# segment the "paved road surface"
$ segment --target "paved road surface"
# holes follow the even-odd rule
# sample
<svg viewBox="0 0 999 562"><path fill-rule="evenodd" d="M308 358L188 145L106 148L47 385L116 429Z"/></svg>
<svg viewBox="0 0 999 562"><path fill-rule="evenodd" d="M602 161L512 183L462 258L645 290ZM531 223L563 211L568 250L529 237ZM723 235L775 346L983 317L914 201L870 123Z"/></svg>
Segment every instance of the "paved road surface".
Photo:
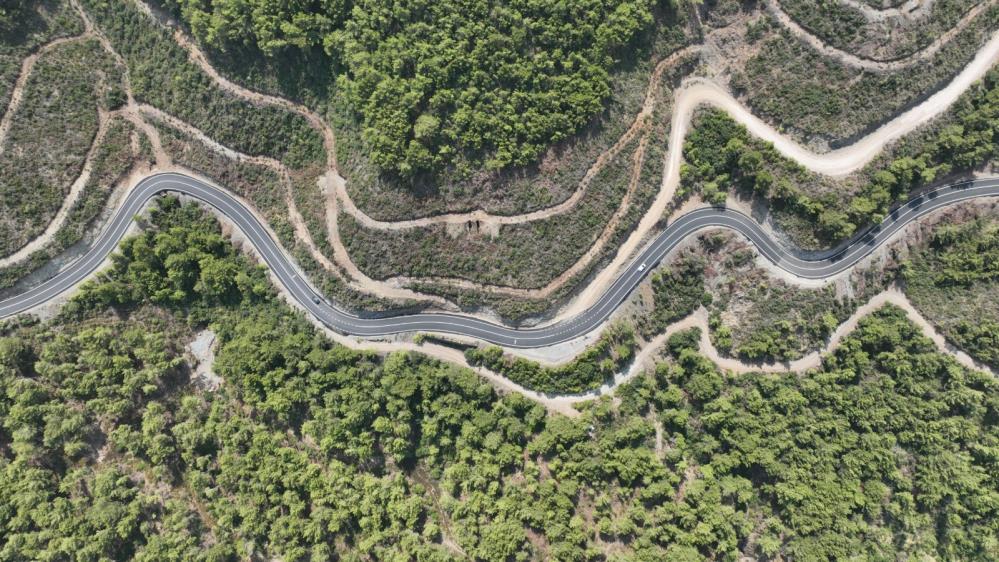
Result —
<svg viewBox="0 0 999 562"><path fill-rule="evenodd" d="M681 216L644 248L592 307L569 319L540 328L518 329L459 314L443 313L421 313L375 318L362 318L329 304L316 293L277 242L271 238L253 214L226 190L182 174L164 173L145 178L137 185L86 254L49 280L21 294L0 302L0 318L24 312L74 287L100 265L124 235L135 215L141 212L150 199L165 192L181 193L200 200L216 208L238 225L291 295L310 313L336 332L359 336L379 336L402 332L434 332L462 335L513 348L543 347L564 342L590 332L606 320L640 282L668 252L687 237L703 229L719 227L732 229L747 237L765 257L794 275L812 279L826 278L848 269L911 221L941 207L974 198L999 196L999 178L989 178L940 187L895 209L883 223L861 234L844 247L805 259L798 258L768 236L755 220L737 211L721 208L701 208Z"/></svg>

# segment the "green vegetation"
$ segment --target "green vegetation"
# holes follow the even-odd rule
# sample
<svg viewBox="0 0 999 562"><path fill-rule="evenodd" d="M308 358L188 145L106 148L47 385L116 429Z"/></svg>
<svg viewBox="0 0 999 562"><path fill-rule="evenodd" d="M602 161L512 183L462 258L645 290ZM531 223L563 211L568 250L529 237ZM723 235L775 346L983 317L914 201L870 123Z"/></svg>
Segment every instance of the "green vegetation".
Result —
<svg viewBox="0 0 999 562"><path fill-rule="evenodd" d="M108 123L106 133L94 152L91 175L75 203L70 209L63 227L56 232L51 242L15 264L0 270L0 288L10 287L30 273L40 269L51 260L82 242L89 242L94 236L99 218L105 210L112 191L132 166L141 159L151 163L152 155L147 152L133 153L133 138L139 133L132 124L122 118L115 118Z"/></svg>
<svg viewBox="0 0 999 562"><path fill-rule="evenodd" d="M880 222L885 218L891 205L907 197L912 191L954 174L975 170L999 155L999 136L995 124L999 118L999 72L992 71L962 96L945 118L933 128L914 139L894 147L890 156L875 161L850 183L859 184L850 199L828 186L814 186L820 180L778 154L772 145L750 137L746 129L719 111L702 111L684 146L685 163L681 171L682 194L698 190L707 201L722 204L731 188L741 189L748 194L764 198L774 211L777 220L804 248L827 247L850 237L862 227Z"/></svg>
<svg viewBox="0 0 999 562"><path fill-rule="evenodd" d="M20 72L24 58L41 46L55 39L74 35L83 31L82 22L67 1L51 0L43 0L29 3L24 1L7 1L0 10L0 71L0 106L7 108L14 84Z"/></svg>
<svg viewBox="0 0 999 562"><path fill-rule="evenodd" d="M131 2L109 2L101 0L81 0L82 5L129 67L132 88L137 101L150 104L196 127L215 140L238 151L252 155L265 155L281 160L294 169L325 160L322 139L304 118L285 109L267 105L255 105L224 92L188 58L187 52L174 41L169 31L146 16Z"/></svg>
<svg viewBox="0 0 999 562"><path fill-rule="evenodd" d="M994 296L999 288L999 270L996 265L999 258L999 225L994 216L981 216L970 221L937 227L924 246L916 248L902 269L906 292L917 307L931 318L945 336L974 358L986 364L999 368L999 311Z"/></svg>
<svg viewBox="0 0 999 562"><path fill-rule="evenodd" d="M24 16L26 9L24 0L13 0L0 8L0 32L7 33L13 30L15 26Z"/></svg>
<svg viewBox="0 0 999 562"><path fill-rule="evenodd" d="M500 226L495 235L467 228L456 236L448 226L443 225L394 231L365 228L350 216L342 214L339 220L342 238L355 263L367 274L375 278L403 275L415 277L457 277L484 283L525 288L541 287L562 273L592 246L620 206L633 181L634 154L640 143L636 138L599 172L576 205L567 212L533 222ZM650 182L643 188L654 191L655 185Z"/></svg>
<svg viewBox="0 0 999 562"><path fill-rule="evenodd" d="M609 91L610 69L615 61L614 55L628 47L636 35L652 22L650 0L585 0L572 6L520 1L502 3L445 1L416 2L412 10L396 10L391 3L375 0L363 2L347 24L344 56L349 72L345 88L364 117L364 134L377 165L408 175L452 165L483 158L487 170L533 161L548 145L576 132L600 111Z"/></svg>
<svg viewBox="0 0 999 562"><path fill-rule="evenodd" d="M668 267L661 268L652 275L649 282L652 289L653 299L652 310L638 318L639 331L645 339L650 339L664 331L672 323L694 312L698 306L710 304L712 297L705 290L705 260L699 256L685 254L676 258Z"/></svg>
<svg viewBox="0 0 999 562"><path fill-rule="evenodd" d="M967 287L980 282L989 282L999 279L999 225L981 220L977 220L967 224L943 227L934 233L931 242L936 267L927 268L928 280L938 286L956 286Z"/></svg>
<svg viewBox="0 0 999 562"><path fill-rule="evenodd" d="M217 48L230 48L243 45L256 47L263 52L271 55L290 48L331 50L340 39L334 34L351 14L352 3L348 0L303 0L292 3L284 3L267 0L253 0L240 2L228 0L214 0L210 2L195 0L158 0L168 8L179 12L198 38Z"/></svg>
<svg viewBox="0 0 999 562"><path fill-rule="evenodd" d="M98 108L104 99L103 93L121 82L120 70L94 39L60 45L37 62L27 82L20 107L13 117L0 160L0 244L0 254L8 255L42 232L58 211L72 184L81 173L87 155L98 129Z"/></svg>
<svg viewBox="0 0 999 562"><path fill-rule="evenodd" d="M858 40L871 40L867 35L871 30L864 28L868 21L861 11L844 3L825 3L812 0L780 0L779 5L791 18L805 29L821 38L825 43L853 54L857 51L855 45Z"/></svg>
<svg viewBox="0 0 999 562"><path fill-rule="evenodd" d="M809 351L821 347L834 330L854 311L860 299L837 298L835 288L830 286L819 289L803 289L762 279L766 274L758 270L741 280L732 279L728 298L721 297L710 319L713 340L718 350L749 361L789 361L800 358ZM719 311L739 308L739 316L734 325L722 324Z"/></svg>
<svg viewBox="0 0 999 562"><path fill-rule="evenodd" d="M418 1L397 5L379 0L301 2L293 7L266 0L204 3L198 0L172 0L166 4L175 8L200 40L224 50L230 45L255 45L266 54L287 48L312 49L320 47L334 59L328 72L338 72L340 89L361 116L361 130L374 162L381 168L408 178L453 167L470 170L483 164L488 170L531 163L550 145L576 132L600 111L609 93L610 71L616 60L652 22L651 0L589 0L569 6L515 0L498 4L486 2Z"/></svg>
<svg viewBox="0 0 999 562"><path fill-rule="evenodd" d="M663 424L663 440L677 445L665 451L666 463L681 461L691 472L685 488L730 508L707 520L698 510L685 511L693 520L687 529L718 529L725 520L736 537L754 536L754 556L771 559L779 555L797 559L894 558L989 559L997 555L995 508L987 498L997 497L994 447L999 436L989 419L996 413L995 380L984 373L968 371L935 352L933 344L906 320L903 310L888 307L861 321L857 331L826 361L823 369L803 375L744 375L726 379L683 342L694 339L677 334L677 366L659 365L655 379L643 379L622 394L621 410L643 412L650 401ZM678 545L726 544L717 535L699 544L683 533L675 538ZM950 439L941 433L945 427L964 427L971 433Z"/></svg>
<svg viewBox="0 0 999 562"><path fill-rule="evenodd" d="M759 41L758 51L733 76L731 86L756 115L797 135L812 140L825 140L835 146L872 130L950 79L964 67L979 48L999 25L999 6L993 5L968 25L933 56L925 61L902 70L891 72L870 72L850 67L822 55L801 42L772 22L766 27L770 30Z"/></svg>
<svg viewBox="0 0 999 562"><path fill-rule="evenodd" d="M0 557L16 559L79 557L150 560L325 559L606 559L815 559L864 558L989 560L997 557L999 490L995 417L999 407L996 381L939 355L898 310L888 308L867 319L819 371L800 375L727 377L689 347L697 334L679 333L669 342L670 357L654 370L586 408L580 420L554 415L516 395L500 397L470 372L410 354L380 357L335 346L276 300L263 272L238 255L201 211L168 199L151 215L152 230L126 242L112 269L71 303L62 317L44 325L23 321L0 325L0 503ZM189 378L180 343L207 324L219 335L214 371L225 379L219 390L204 390Z"/></svg>
<svg viewBox="0 0 999 562"><path fill-rule="evenodd" d="M526 388L548 393L576 394L594 390L625 369L633 358L636 344L633 329L625 324L614 324L606 328L597 342L569 363L556 367L546 367L536 362L513 356L506 356L502 348L494 346L467 349L464 355L470 364L483 367L501 375Z"/></svg>
<svg viewBox="0 0 999 562"><path fill-rule="evenodd" d="M893 60L912 55L925 47L947 31L953 28L965 13L974 6L980 3L976 0L943 0L930 4L927 13L919 17L899 17L876 21L868 21L861 11L842 2L822 2L814 0L779 0L780 7L795 21L833 47L862 57L880 60Z"/></svg>
<svg viewBox="0 0 999 562"><path fill-rule="evenodd" d="M247 260L222 236L220 224L193 203L182 205L174 197L161 197L152 209L148 220L156 227L122 241L118 252L112 255L113 266L110 272L99 274L100 282L85 284L80 294L67 307L67 313L72 316L87 310L99 310L106 307L135 308L146 304L182 308L197 321L214 306L252 304L273 296L274 290L269 286L264 267L250 267Z"/></svg>

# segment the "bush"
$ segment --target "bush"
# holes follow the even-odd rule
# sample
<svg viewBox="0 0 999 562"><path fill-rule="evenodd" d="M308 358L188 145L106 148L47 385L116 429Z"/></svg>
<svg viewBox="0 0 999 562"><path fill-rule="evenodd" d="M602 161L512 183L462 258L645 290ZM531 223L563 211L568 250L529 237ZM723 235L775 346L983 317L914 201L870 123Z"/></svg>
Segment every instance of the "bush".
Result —
<svg viewBox="0 0 999 562"><path fill-rule="evenodd" d="M708 199L724 200L725 193L734 188L766 199L777 212L797 217L797 223L812 226L814 238L826 247L848 238L865 226L882 222L891 207L914 191L950 174L974 170L999 155L999 71L993 70L965 93L944 120L945 124L919 139L896 148L897 155L891 159L876 161L862 172L859 192L847 200L830 191L820 196L809 195L801 186L817 180L798 165L783 158L770 144L750 137L746 129L721 112L714 110L702 112L684 144L685 164L681 170L682 189L686 192L699 191Z"/></svg>
<svg viewBox="0 0 999 562"><path fill-rule="evenodd" d="M546 367L532 361L517 357L506 357L500 347L470 348L464 354L471 365L480 365L525 387L539 392L560 394L579 393L594 390L623 369L633 358L635 343L634 333L629 326L618 324L607 328L598 341L568 364L557 367Z"/></svg>
<svg viewBox="0 0 999 562"><path fill-rule="evenodd" d="M705 302L710 303L711 296L704 288L704 261L694 257L685 257L678 260L674 266L665 268L653 274L650 281L653 292L654 306L651 312L639 319L642 335L647 338L662 332L669 324L690 314Z"/></svg>
<svg viewBox="0 0 999 562"><path fill-rule="evenodd" d="M340 87L362 119L362 132L374 162L385 170L409 178L454 167L467 168L484 164L488 170L531 162L548 146L576 132L596 114L609 94L609 71L616 59L652 21L651 0L587 0L569 5L515 1L500 2L414 1L401 4L379 0L358 0L350 11L345 2L303 2L294 9L273 6L264 0L256 0L234 7L189 0L167 2L186 20L198 38L218 48L250 44L269 54L288 48L323 49L334 59Z"/></svg>
<svg viewBox="0 0 999 562"><path fill-rule="evenodd" d="M0 218L0 255L9 255L40 234L54 217L83 168L89 150L98 130L98 109L104 92L120 83L120 71L95 39L63 44L39 59L25 85L22 102L12 120L4 151L0 158Z"/></svg>
<svg viewBox="0 0 999 562"><path fill-rule="evenodd" d="M999 224L993 219L978 218L968 222L938 227L925 246L916 249L902 269L906 291L918 307L933 320L946 337L976 359L986 364L999 367L999 312L992 297L999 285Z"/></svg>
<svg viewBox="0 0 999 562"><path fill-rule="evenodd" d="M163 560L316 559L588 559L607 545L640 559L995 559L998 494L996 475L998 384L986 373L969 371L937 351L900 310L888 307L865 319L820 368L805 374L727 376L695 351L696 329L673 336L670 358L618 389L617 395L588 402L578 419L550 413L516 393L502 397L472 372L406 352L381 356L337 346L275 297L242 285L237 299L219 300L195 284L184 300L81 312L83 318L0 324L0 518L3 558L39 560L70 558ZM103 283L128 285L144 303L175 283L142 270L191 256L232 264L236 274L266 282L265 274L240 258L199 210L167 200L151 215L150 252L123 254L104 280L83 289L88 298L104 294ZM181 344L209 322L219 341L213 370L223 378L221 387L209 391L190 380Z"/></svg>

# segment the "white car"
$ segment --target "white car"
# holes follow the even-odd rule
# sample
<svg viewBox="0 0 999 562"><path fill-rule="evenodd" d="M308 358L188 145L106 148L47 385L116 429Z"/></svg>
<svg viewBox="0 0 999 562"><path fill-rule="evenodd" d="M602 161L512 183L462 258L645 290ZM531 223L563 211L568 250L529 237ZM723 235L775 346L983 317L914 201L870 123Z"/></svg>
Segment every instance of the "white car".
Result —
<svg viewBox="0 0 999 562"><path fill-rule="evenodd" d="M638 271L640 271L640 272L645 270L647 265L645 264L647 263L643 263L638 267Z"/></svg>

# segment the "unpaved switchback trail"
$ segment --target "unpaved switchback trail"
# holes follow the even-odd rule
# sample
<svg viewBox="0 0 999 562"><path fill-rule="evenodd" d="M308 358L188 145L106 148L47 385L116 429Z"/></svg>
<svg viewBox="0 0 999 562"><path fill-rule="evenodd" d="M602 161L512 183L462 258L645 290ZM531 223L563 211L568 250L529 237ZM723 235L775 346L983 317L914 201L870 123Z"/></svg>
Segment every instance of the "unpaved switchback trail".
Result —
<svg viewBox="0 0 999 562"><path fill-rule="evenodd" d="M108 113L100 109L98 120L98 130L86 155L83 167L80 173L71 185L68 193L59 209L44 231L14 252L0 259L0 268L6 267L27 258L31 254L49 244L59 231L63 228L71 210L72 210L90 179L92 173L95 155L99 149L107 133L109 121L118 114L114 112Z"/></svg>
<svg viewBox="0 0 999 562"><path fill-rule="evenodd" d="M307 120L322 136L327 159L327 169L337 170L335 133L321 116L305 106L287 99L253 90L234 83L217 71L200 47L178 27L174 25L152 8L143 0L133 0L145 14L159 24L173 31L173 39L187 51L191 60L221 88L231 94L261 105L270 105L280 107L299 115Z"/></svg>
<svg viewBox="0 0 999 562"><path fill-rule="evenodd" d="M487 226L519 224L542 220L571 211L583 196L593 179L637 136L648 132L653 113L660 101L657 96L664 73L685 59L699 55L701 46L691 46L676 51L658 62L650 76L641 110L637 113L628 129L608 148L601 153L587 171L572 194L565 200L552 206L521 214L507 215L494 214L481 210L464 213L445 213L413 219L386 221L375 219L356 206L346 189L345 182L341 176L337 178L335 189L343 210L352 216L365 228L389 230L400 230L425 227L441 224L464 224L470 221L478 221Z"/></svg>
<svg viewBox="0 0 999 562"><path fill-rule="evenodd" d="M839 177L855 172L875 157L885 146L945 111L974 81L982 77L994 63L999 52L998 33L949 84L918 106L902 114L852 145L827 153L812 152L756 117L719 85L704 79L690 80L675 93L670 141L664 164L664 178L660 193L633 234L619 250L612 264L599 273L592 288L583 289L581 296L593 295L599 292L618 271L624 260L645 240L668 207L678 183L683 141L693 112L702 105L713 105L729 113L758 137L774 144L779 152L818 173ZM519 216L497 217L481 212L442 215L404 221L377 221L358 208L351 199L336 168L334 133L319 115L300 104L278 97L260 93L235 84L221 75L191 38L148 8L141 0L135 1L160 24L170 27L178 43L187 50L192 61L226 91L254 102L281 106L303 116L322 133L326 147L329 168L326 175L327 229L334 252L333 261L343 268L354 282L382 295L405 291L419 299L439 299L399 287L429 282L440 285L526 298L545 298L586 266L597 252L590 250L551 283L539 289L494 286L457 278L441 277L414 279L399 277L380 282L372 279L355 265L340 236L336 216L341 208L356 218L366 227L382 229L418 228L438 223L457 223L475 220L493 221L499 224L515 224L548 218L569 210L577 203L585 188L582 184L567 201L552 208ZM631 128L609 153L621 146L638 131L650 112L654 79L650 81L646 102ZM675 58L697 51L697 46L669 56L657 65L655 74L660 74ZM570 306L569 312L587 304L587 300L578 298ZM600 169L601 163L598 158L590 173ZM970 20L976 13L973 9L965 16ZM593 245L603 244L600 236ZM916 57L929 57L921 52Z"/></svg>
<svg viewBox="0 0 999 562"><path fill-rule="evenodd" d="M949 356L964 367L989 373L996 377L996 372L988 366L976 361L964 352L952 346L912 304L903 292L895 286L876 295L855 310L853 314L836 328L823 347L789 363L748 363L720 353L710 340L708 312L703 306L688 316L671 324L660 334L642 346L630 366L597 389L589 392L574 394L548 394L529 389L491 371L469 364L462 354L454 349L442 346L427 345L411 348L445 361L454 362L473 369L501 390L516 392L541 404L551 411L572 416L579 416L575 406L605 395L613 394L617 388L649 370L661 356L663 348L671 336L681 331L696 328L701 332L697 351L722 369L736 375L758 372L773 373L801 373L822 367L822 358L838 350L844 340L856 330L861 320L887 306L894 306L903 310L908 318L935 346L939 352ZM556 367L568 364L574 357L562 362L544 362L545 366ZM360 347L357 343L347 343Z"/></svg>
<svg viewBox="0 0 999 562"><path fill-rule="evenodd" d="M14 117L21 105L25 88L34 68L39 58L61 45L86 39L92 36L88 30L80 35L56 39L42 46L35 52L25 58L21 65L21 69L11 94L10 100L0 122L0 154L4 153L7 138Z"/></svg>
<svg viewBox="0 0 999 562"><path fill-rule="evenodd" d="M767 9L779 23L798 39L822 54L850 66L874 72L888 72L901 70L926 61L937 53L967 27L975 19L999 0L987 0L971 8L955 25L919 51L907 56L890 60L874 60L860 57L829 45L796 22L790 15L783 11L778 0L764 0Z"/></svg>
<svg viewBox="0 0 999 562"><path fill-rule="evenodd" d="M664 160L663 179L659 195L637 229L619 250L611 266L602 270L582 294L593 295L592 306L599 301L617 277L622 277L631 257L653 231L673 198L678 184L683 142L692 116L699 106L713 105L729 113L759 138L773 143L778 152L816 172L832 176L841 176L854 172L873 159L886 145L927 122L951 106L959 95L985 74L995 63L999 54L999 36L995 36L977 53L974 59L946 86L918 106L902 114L850 146L826 153L816 153L808 150L757 118L717 84L703 79L691 79L675 92L668 148ZM319 116L296 103L246 89L231 83L215 71L201 52L177 30L178 41L187 41L186 47L191 56L207 74L231 93L259 103L279 105L306 117L312 125L322 131L327 151L328 174L336 174L335 147L332 131ZM385 329L399 331L441 331L435 327L444 323L440 318L446 317L476 337L483 338L483 330L494 329L505 334L511 330L502 326L491 325L467 316L431 314L408 320L404 317L374 320ZM312 313L325 308L301 287L302 282L289 266L275 262L284 270L280 279L285 288L293 291L294 299ZM571 308L540 330L554 331L550 337L553 341L578 331L585 322L576 319L556 328L556 324L571 313ZM643 122L651 112L648 93L645 105L626 134L615 146L621 146L644 128ZM260 225L259 215L255 215L255 222L244 217L246 227L251 234L264 237L256 239L255 244L267 239L260 231L269 229ZM328 199L332 201L333 219L331 237L335 248L338 236L335 220L338 191L334 189ZM343 325L361 329L371 323L368 319L348 318L342 321ZM734 371L744 367L751 370L790 368L789 366L747 366L736 363L727 363ZM514 334L495 337L502 341L509 337L513 345L523 345L525 341L514 338L532 339ZM718 362L732 361L717 354L706 348L706 353ZM335 256L341 266L352 263L348 254ZM143 108L129 104L129 110L133 116L143 112ZM584 308L585 298L577 298L572 305ZM262 252L279 255L280 251L264 246ZM924 330L933 328L924 319L918 323ZM889 293L881 304L900 298ZM935 342L940 346L946 343L936 334ZM696 323L702 321L695 316L684 321ZM799 368L808 368L808 362L794 364ZM644 153L638 149L635 157L638 162ZM648 357L651 351L643 350L639 357ZM834 338L829 345L829 350L840 341ZM852 329L849 321L840 328L846 330ZM205 198L213 196L209 190L202 193ZM666 66L664 61L657 66L657 71ZM918 315L910 305L906 310ZM958 353L952 353L964 364ZM225 148L218 144L218 149L225 152ZM629 271L626 275L633 276L637 273ZM246 155L230 154L238 158ZM399 346L395 342L386 346ZM801 360L816 361L807 357ZM640 274L645 267L636 270ZM231 209L225 212L237 212Z"/></svg>

